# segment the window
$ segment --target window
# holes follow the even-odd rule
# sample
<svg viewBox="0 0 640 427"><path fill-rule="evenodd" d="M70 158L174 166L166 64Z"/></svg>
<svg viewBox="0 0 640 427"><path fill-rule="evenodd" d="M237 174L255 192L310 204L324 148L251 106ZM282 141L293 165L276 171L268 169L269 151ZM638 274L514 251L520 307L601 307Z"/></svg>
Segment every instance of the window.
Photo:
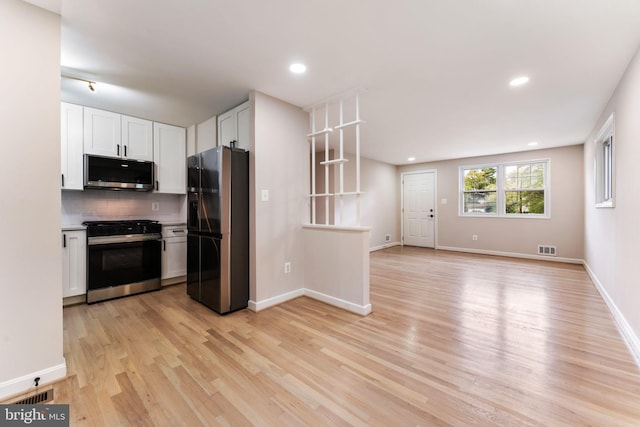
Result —
<svg viewBox="0 0 640 427"><path fill-rule="evenodd" d="M463 169L463 213L496 213L496 192L497 188L496 181L496 177L497 167L487 167L483 168Z"/></svg>
<svg viewBox="0 0 640 427"><path fill-rule="evenodd" d="M461 215L476 216L524 217L549 217L548 188L548 177L549 161L545 160L491 165L475 167L461 167Z"/></svg>
<svg viewBox="0 0 640 427"><path fill-rule="evenodd" d="M545 182L544 178L545 162L537 162L535 163L529 163L513 165L507 165L504 167L505 177L505 213L508 215L516 214L531 215L545 215Z"/></svg>
<svg viewBox="0 0 640 427"><path fill-rule="evenodd" d="M596 207L614 207L614 118L612 114L605 123L595 140L595 171Z"/></svg>

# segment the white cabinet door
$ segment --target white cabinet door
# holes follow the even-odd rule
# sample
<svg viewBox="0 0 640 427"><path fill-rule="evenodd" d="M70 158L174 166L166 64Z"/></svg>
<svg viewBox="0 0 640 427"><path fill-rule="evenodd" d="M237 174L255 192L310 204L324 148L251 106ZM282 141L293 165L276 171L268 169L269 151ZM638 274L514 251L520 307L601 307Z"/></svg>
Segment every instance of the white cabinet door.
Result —
<svg viewBox="0 0 640 427"><path fill-rule="evenodd" d="M187 247L186 226L172 227L163 227L162 233L163 237L162 268L161 279L166 279L184 276L186 275L187 251Z"/></svg>
<svg viewBox="0 0 640 427"><path fill-rule="evenodd" d="M237 140L236 147L249 151L250 145L249 137L250 121L250 113L249 102L245 102L245 103L237 107L236 108L236 118L237 136Z"/></svg>
<svg viewBox="0 0 640 427"><path fill-rule="evenodd" d="M62 238L63 252L62 250L63 297L67 297L79 295L86 293L86 233L83 229L78 231L62 231Z"/></svg>
<svg viewBox="0 0 640 427"><path fill-rule="evenodd" d="M121 140L121 115L106 111L84 107L84 153L90 154L114 157L120 157L122 153Z"/></svg>
<svg viewBox="0 0 640 427"><path fill-rule="evenodd" d="M153 123L152 121L121 115L122 138L121 136L122 146L121 154L123 158L135 160L153 161Z"/></svg>
<svg viewBox="0 0 640 427"><path fill-rule="evenodd" d="M218 145L230 146L230 141L236 141L235 147L249 150L250 141L249 140L250 116L250 103L248 101L218 116Z"/></svg>
<svg viewBox="0 0 640 427"><path fill-rule="evenodd" d="M236 115L234 109L218 116L218 146L229 146L231 141L237 141L237 136Z"/></svg>
<svg viewBox="0 0 640 427"><path fill-rule="evenodd" d="M156 166L156 192L160 193L181 194L186 194L186 132L184 128L158 123L154 123L153 137L154 143L153 153Z"/></svg>
<svg viewBox="0 0 640 427"><path fill-rule="evenodd" d="M83 190L83 106L65 103L61 103L61 188L64 190Z"/></svg>

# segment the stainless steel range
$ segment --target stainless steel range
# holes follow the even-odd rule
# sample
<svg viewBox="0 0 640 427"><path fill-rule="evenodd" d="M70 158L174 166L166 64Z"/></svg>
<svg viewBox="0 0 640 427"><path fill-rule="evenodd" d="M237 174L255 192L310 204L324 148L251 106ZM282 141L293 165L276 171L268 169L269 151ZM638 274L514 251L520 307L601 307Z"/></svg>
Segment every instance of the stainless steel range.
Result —
<svg viewBox="0 0 640 427"><path fill-rule="evenodd" d="M138 293L159 289L161 285L161 225L158 221L144 220L128 220L124 221L88 221L83 223L87 228L87 303L91 303Z"/></svg>

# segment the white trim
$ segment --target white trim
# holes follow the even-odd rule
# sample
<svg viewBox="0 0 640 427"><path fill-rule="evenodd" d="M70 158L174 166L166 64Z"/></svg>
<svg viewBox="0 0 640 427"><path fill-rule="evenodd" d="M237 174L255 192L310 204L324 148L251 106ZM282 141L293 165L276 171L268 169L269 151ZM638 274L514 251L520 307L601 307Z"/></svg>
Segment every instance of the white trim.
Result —
<svg viewBox="0 0 640 427"><path fill-rule="evenodd" d="M308 289L304 289L304 295L311 298L318 300L322 302L360 315L365 316L371 313L372 309L371 304L363 305L365 306L355 304L351 302L334 297L315 291Z"/></svg>
<svg viewBox="0 0 640 427"><path fill-rule="evenodd" d="M249 309L256 312L275 306L302 296L306 296L320 301L327 304L364 316L368 315L372 311L371 304L363 305L365 306L360 305L305 288L303 288L289 292L257 302L253 301L249 301Z"/></svg>
<svg viewBox="0 0 640 427"><path fill-rule="evenodd" d="M635 333L630 325L622 313L617 307L615 303L589 266L586 261L583 264L586 271L601 296L607 305L621 334L623 339L627 345L633 358L638 366L640 368L640 338Z"/></svg>
<svg viewBox="0 0 640 427"><path fill-rule="evenodd" d="M248 308L254 312L258 312L263 310L280 304L294 299L304 295L304 287L299 289L295 290L260 301L254 301L250 300L248 304Z"/></svg>
<svg viewBox="0 0 640 427"><path fill-rule="evenodd" d="M579 259L550 256L542 256L538 255L507 252L487 250L478 249L464 248L441 246L439 246L435 249L442 250L488 255L518 258L546 261L570 263L575 264L583 264L583 260Z"/></svg>
<svg viewBox="0 0 640 427"><path fill-rule="evenodd" d="M40 377L39 388L41 388L49 384L59 380L65 378L67 374L66 362L41 370L34 372L0 383L0 401L7 400L15 396L35 391L34 378Z"/></svg>
<svg viewBox="0 0 640 427"><path fill-rule="evenodd" d="M401 246L401 242L390 242L392 243L387 243L382 245L371 247L369 248L369 252L372 252L388 248L396 246Z"/></svg>
<svg viewBox="0 0 640 427"><path fill-rule="evenodd" d="M346 231L363 232L367 232L371 230L371 227L363 226L344 226L338 225L316 224L304 224L301 226L305 229L319 229L335 231Z"/></svg>

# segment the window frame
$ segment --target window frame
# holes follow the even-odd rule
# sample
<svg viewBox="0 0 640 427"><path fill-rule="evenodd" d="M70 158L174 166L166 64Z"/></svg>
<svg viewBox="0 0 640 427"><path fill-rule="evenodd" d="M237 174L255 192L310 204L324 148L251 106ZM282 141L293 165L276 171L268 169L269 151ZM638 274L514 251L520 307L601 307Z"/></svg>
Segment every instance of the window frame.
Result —
<svg viewBox="0 0 640 427"><path fill-rule="evenodd" d="M541 219L547 219L551 218L551 195L550 177L551 161L548 157L543 159L523 160L516 161L459 166L459 183L458 187L459 191L458 203L459 207L458 212L459 216L470 217L501 218L518 218ZM517 166L537 164L539 163L543 164L543 188L539 190L544 192L544 214L538 214L506 213L506 193L510 191L527 191L527 189L517 190L510 190L506 188L506 182L505 169L510 166ZM471 192L464 189L464 183L465 171L486 168L496 168L496 211L487 213L473 212L464 212L464 208L465 194Z"/></svg>
<svg viewBox="0 0 640 427"><path fill-rule="evenodd" d="M601 128L594 140L595 150L594 163L595 208L611 208L615 207L615 122L614 113L612 113Z"/></svg>

